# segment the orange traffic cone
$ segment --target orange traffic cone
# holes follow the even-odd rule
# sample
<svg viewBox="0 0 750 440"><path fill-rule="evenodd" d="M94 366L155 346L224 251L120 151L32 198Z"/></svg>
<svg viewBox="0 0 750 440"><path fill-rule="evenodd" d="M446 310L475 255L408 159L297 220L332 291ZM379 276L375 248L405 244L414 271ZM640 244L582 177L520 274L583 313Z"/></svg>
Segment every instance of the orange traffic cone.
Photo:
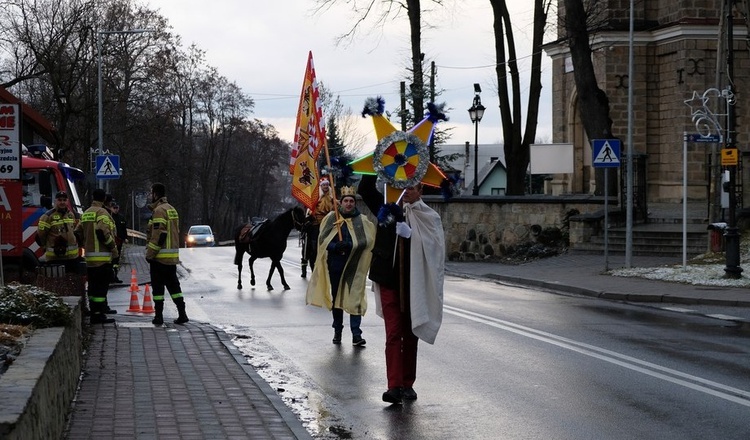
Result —
<svg viewBox="0 0 750 440"><path fill-rule="evenodd" d="M155 311L150 290L150 285L146 283L145 289L143 306L141 310L141 313L151 314L156 312Z"/></svg>
<svg viewBox="0 0 750 440"><path fill-rule="evenodd" d="M131 296L129 309L128 307L127 312L138 313L142 312L141 311L141 307L139 303L138 293L134 291L131 291Z"/></svg>
<svg viewBox="0 0 750 440"><path fill-rule="evenodd" d="M140 291L140 289L138 285L136 274L136 269L132 269L131 272L130 292L136 292Z"/></svg>

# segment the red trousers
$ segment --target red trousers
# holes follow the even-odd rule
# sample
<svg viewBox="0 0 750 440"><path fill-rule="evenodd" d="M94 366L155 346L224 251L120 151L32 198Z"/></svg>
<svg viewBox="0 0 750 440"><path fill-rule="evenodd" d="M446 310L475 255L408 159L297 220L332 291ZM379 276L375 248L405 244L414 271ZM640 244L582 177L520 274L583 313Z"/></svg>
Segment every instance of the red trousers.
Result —
<svg viewBox="0 0 750 440"><path fill-rule="evenodd" d="M404 302L404 311L401 310L402 305L397 291L380 285L380 290L382 310L385 323L386 337L385 352L388 384L388 388L402 387L407 388L412 387L416 379L416 371L418 339L412 332L408 296Z"/></svg>

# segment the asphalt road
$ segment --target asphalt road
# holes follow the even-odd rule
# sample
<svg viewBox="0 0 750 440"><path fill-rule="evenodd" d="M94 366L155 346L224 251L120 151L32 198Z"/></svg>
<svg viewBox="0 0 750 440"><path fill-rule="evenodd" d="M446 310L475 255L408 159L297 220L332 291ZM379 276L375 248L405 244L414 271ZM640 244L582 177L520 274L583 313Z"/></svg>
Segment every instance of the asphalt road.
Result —
<svg viewBox="0 0 750 440"><path fill-rule="evenodd" d="M294 410L317 438L406 439L506 438L511 439L663 439L750 439L750 373L748 336L713 319L590 298L560 295L490 282L450 277L446 278L444 322L435 345L420 344L416 403L389 407L379 398L385 389L384 334L382 320L375 315L373 296L362 326L368 346L362 350L349 345L346 330L342 346L331 345L330 312L304 305L305 280L300 277L299 250L291 239L284 265L291 290L285 292L274 275L275 290L269 292L264 285L270 260L256 260L257 285L252 288L248 268L243 271L244 290L236 290L237 273L231 247L181 249L185 273L182 281L191 319L218 324L237 337L236 342L248 359ZM166 314L176 314L169 301Z"/></svg>

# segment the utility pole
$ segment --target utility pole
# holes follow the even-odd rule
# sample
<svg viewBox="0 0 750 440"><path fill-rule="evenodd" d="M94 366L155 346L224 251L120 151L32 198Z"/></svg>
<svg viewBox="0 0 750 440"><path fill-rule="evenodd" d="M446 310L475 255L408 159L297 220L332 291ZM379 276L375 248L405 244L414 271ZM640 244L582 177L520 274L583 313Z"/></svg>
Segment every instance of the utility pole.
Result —
<svg viewBox="0 0 750 440"><path fill-rule="evenodd" d="M436 66L434 61L431 62L430 87L430 102L435 103L436 95L435 88ZM435 154L434 133L430 137L428 148L429 150L429 158L431 163L435 163Z"/></svg>
<svg viewBox="0 0 750 440"><path fill-rule="evenodd" d="M401 110L400 114L401 120L401 131L406 132L407 118L408 112L406 108L406 98L405 81L400 81L400 102Z"/></svg>

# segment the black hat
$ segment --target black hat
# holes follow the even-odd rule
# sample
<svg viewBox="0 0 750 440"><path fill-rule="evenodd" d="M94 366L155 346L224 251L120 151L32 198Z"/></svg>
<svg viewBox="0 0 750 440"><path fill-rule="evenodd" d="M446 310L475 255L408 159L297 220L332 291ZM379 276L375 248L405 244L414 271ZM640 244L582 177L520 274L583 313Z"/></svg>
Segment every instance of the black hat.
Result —
<svg viewBox="0 0 750 440"><path fill-rule="evenodd" d="M56 199L63 198L67 199L68 198L68 194L64 191L60 191L56 193L55 197Z"/></svg>

